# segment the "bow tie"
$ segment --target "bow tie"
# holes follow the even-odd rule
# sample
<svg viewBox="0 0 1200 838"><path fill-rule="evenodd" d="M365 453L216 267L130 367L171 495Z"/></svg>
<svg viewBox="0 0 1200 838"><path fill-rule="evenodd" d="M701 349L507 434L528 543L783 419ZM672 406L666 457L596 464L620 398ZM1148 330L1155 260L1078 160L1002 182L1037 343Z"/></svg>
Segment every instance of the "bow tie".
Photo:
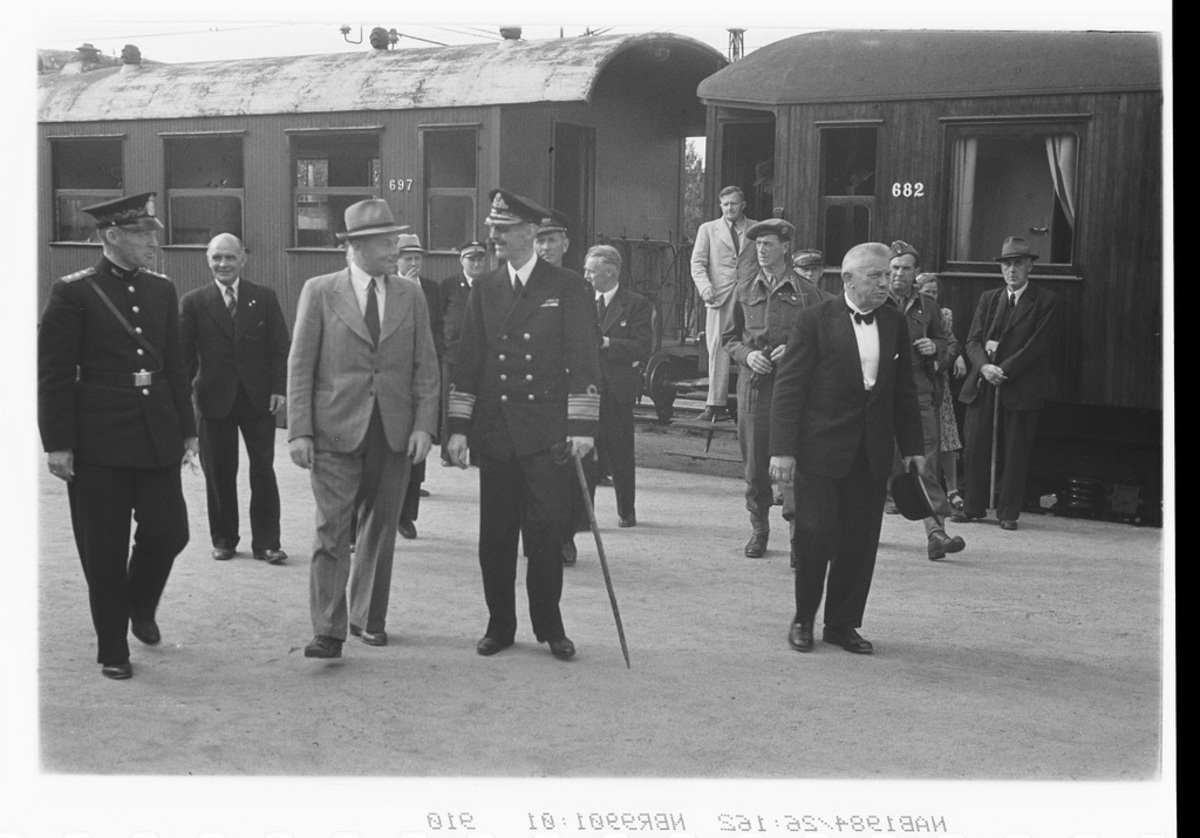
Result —
<svg viewBox="0 0 1200 838"><path fill-rule="evenodd" d="M861 313L856 311L852 312L854 320L857 324L864 324L869 325L873 323L875 318L875 313L873 309L871 312Z"/></svg>

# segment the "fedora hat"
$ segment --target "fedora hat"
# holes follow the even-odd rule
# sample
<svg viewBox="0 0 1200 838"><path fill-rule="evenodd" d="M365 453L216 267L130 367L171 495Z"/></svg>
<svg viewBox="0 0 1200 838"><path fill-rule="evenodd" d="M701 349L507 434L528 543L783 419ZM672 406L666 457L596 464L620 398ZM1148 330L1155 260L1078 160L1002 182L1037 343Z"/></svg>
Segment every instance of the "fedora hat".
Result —
<svg viewBox="0 0 1200 838"><path fill-rule="evenodd" d="M902 516L909 520L922 520L935 514L932 505L918 470L911 463L909 468L891 478L890 489L895 506Z"/></svg>
<svg viewBox="0 0 1200 838"><path fill-rule="evenodd" d="M343 241L352 238L399 232L409 229L409 225L397 225L387 202L382 199L369 199L353 204L346 208L344 215L346 231L336 233L338 239Z"/></svg>
<svg viewBox="0 0 1200 838"><path fill-rule="evenodd" d="M415 234L402 233L399 238L398 243L398 248L401 253L408 252L416 252L424 254L426 251L422 246L419 237Z"/></svg>
<svg viewBox="0 0 1200 838"><path fill-rule="evenodd" d="M1004 242L1000 256L996 257L995 261L999 262L1011 259L1026 257L1036 261L1039 257L1038 254L1032 252L1030 245L1026 239L1019 237L1008 237Z"/></svg>

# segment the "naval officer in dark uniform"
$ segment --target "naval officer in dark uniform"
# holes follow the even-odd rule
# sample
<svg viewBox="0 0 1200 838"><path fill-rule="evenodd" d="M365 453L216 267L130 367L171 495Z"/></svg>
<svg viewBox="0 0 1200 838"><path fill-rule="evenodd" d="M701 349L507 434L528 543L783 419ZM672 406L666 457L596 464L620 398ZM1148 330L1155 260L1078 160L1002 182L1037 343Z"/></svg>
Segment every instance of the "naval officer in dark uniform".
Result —
<svg viewBox="0 0 1200 838"><path fill-rule="evenodd" d="M170 279L148 269L154 264L161 223L153 216L153 193L143 193L84 209L95 218L104 256L96 266L56 281L41 318L38 339L38 416L40 433L51 473L67 482L73 529L88 586L91 611L98 640L98 661L106 678L124 679L132 676L127 637L129 626L140 641L153 646L161 641L155 613L175 557L188 542L189 532L180 474L181 463L194 464L199 454L195 422L180 346L177 294ZM138 521L130 551L131 514Z"/></svg>
<svg viewBox="0 0 1200 838"><path fill-rule="evenodd" d="M471 291L449 399L449 454L459 467L467 466L468 444L480 455L480 561L490 622L476 648L479 655L492 655L512 645L517 625L515 599L518 536L524 535L529 558L526 582L535 639L548 643L554 656L566 660L575 654L575 646L566 635L559 606L563 576L561 538L570 516L569 493L580 491L573 474L573 464L556 462L551 447L568 448L572 456L586 456L592 449L599 422L599 365L593 300L577 275L539 259L533 248L540 223L550 212L527 199L496 188L487 220L498 258L508 263L476 280Z"/></svg>

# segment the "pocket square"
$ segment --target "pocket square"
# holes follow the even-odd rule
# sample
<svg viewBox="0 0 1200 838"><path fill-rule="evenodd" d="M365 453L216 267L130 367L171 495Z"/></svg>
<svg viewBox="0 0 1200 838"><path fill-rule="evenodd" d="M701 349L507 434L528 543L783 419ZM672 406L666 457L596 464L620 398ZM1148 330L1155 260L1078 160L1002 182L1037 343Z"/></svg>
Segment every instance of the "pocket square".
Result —
<svg viewBox="0 0 1200 838"><path fill-rule="evenodd" d="M539 305L539 308L559 307L561 301L557 298L551 298L546 300Z"/></svg>

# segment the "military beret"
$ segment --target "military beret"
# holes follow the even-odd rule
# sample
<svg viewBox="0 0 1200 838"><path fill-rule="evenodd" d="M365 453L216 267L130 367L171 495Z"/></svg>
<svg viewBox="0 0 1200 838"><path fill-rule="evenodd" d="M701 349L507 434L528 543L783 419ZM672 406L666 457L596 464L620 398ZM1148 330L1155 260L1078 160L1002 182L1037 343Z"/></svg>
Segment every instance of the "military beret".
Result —
<svg viewBox="0 0 1200 838"><path fill-rule="evenodd" d="M902 240L897 240L892 243L890 250L890 258L893 259L905 255L912 255L918 264L920 260L920 254L915 248Z"/></svg>
<svg viewBox="0 0 1200 838"><path fill-rule="evenodd" d="M781 218L773 218L758 222L751 226L745 234L747 239L755 240L762 235L769 234L774 234L785 240L791 241L795 232L794 225Z"/></svg>

